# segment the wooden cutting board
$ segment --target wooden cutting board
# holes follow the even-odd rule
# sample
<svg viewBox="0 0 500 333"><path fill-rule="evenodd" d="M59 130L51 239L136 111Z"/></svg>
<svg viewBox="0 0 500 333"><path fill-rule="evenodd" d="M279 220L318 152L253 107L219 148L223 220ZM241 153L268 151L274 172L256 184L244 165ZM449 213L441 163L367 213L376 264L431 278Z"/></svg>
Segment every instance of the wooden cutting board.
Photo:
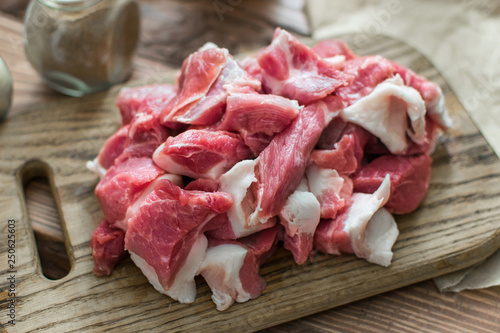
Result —
<svg viewBox="0 0 500 333"><path fill-rule="evenodd" d="M114 103L118 89L78 99L64 98L60 102L31 108L0 125L0 214L1 218L0 267L2 274L0 300L2 311L0 322L8 332L48 331L69 332L101 331L124 332L145 330L189 332L254 331L460 269L481 261L500 247L500 161L433 66L421 54L402 42L382 36L360 42L353 36L343 36L358 54L380 54L411 68L441 85L445 94L447 106L456 124L433 154L432 177L428 195L419 209L412 214L397 217L400 234L394 248L393 264L388 268L373 265L349 255L340 256L316 255L312 261L301 266L295 265L289 252L279 251L260 270L268 284L262 296L246 303L234 305L224 312L218 312L210 299L210 290L202 279L198 279L198 295L194 304L180 304L156 292L130 260L123 261L110 277L95 277L92 272L93 262L90 247L91 233L103 217L93 191L99 179L85 168L85 162L94 158L105 140L119 128L119 115ZM67 276L59 280L49 280L43 276L23 196L22 184L37 175L48 175L58 207L72 268ZM15 221L15 265L10 269L7 256L8 248L9 220ZM15 326L8 325L9 288L11 275L15 276ZM174 73L165 73L145 83L173 80Z"/></svg>

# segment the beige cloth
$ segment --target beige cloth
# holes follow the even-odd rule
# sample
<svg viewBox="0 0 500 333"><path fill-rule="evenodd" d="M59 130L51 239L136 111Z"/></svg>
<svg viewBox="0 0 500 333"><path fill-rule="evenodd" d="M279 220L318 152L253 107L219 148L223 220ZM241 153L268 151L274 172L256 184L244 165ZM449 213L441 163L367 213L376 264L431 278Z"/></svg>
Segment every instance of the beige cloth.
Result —
<svg viewBox="0 0 500 333"><path fill-rule="evenodd" d="M500 155L500 0L482 0L375 0L371 1L361 0L308 0L306 6L312 28L313 37L319 39L347 33L359 34L360 39L382 34L402 40L422 53L436 66L455 93L496 153ZM436 284L441 291L456 291L500 285L500 250L483 263L459 272L435 279Z"/></svg>

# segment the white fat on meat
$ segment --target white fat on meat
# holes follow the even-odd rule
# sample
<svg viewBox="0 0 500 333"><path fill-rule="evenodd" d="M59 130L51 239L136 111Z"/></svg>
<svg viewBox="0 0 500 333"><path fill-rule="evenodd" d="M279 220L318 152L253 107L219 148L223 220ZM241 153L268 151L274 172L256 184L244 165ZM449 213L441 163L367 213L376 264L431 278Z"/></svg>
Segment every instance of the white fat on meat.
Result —
<svg viewBox="0 0 500 333"><path fill-rule="evenodd" d="M202 233L194 243L183 265L175 277L174 282L167 291L160 283L155 269L142 258L129 250L130 256L136 265L140 268L142 272L157 291L170 297L182 303L193 303L196 296L196 284L194 279L199 273L201 266L206 254L208 242L206 237Z"/></svg>
<svg viewBox="0 0 500 333"><path fill-rule="evenodd" d="M273 226L275 223L274 218L262 223L258 220L255 205L255 200L250 189L251 184L258 181L255 175L255 168L258 162L258 158L253 160L244 160L237 163L228 171L221 176L219 180L219 190L230 194L233 199L233 205L227 212L227 217L231 224L234 233L237 238L247 236L256 232Z"/></svg>
<svg viewBox="0 0 500 333"><path fill-rule="evenodd" d="M346 220L344 222L344 230L349 236L351 240L351 245L354 252L358 257L363 258L370 262L387 267L390 263L393 255L391 249L399 233L395 222L391 214L384 209L381 209L389 199L390 193L390 178L387 174L383 182L373 194L355 193L352 196L352 204L348 211Z"/></svg>
<svg viewBox="0 0 500 333"><path fill-rule="evenodd" d="M334 68L341 70L344 66L346 59L345 55L341 55L339 54L331 57L325 58L323 58L323 59L332 65L336 67Z"/></svg>
<svg viewBox="0 0 500 333"><path fill-rule="evenodd" d="M164 170L168 171L169 173L183 175L194 178L199 178L200 175L192 171L188 168L182 164L175 162L171 155L162 154L166 143L162 143L155 151L153 154L153 159L154 163ZM223 173L226 167L226 160L222 160L218 163L213 165L211 169L208 172L204 173L204 178L216 179L222 173ZM181 148L186 144L183 143L179 144L172 144L171 147L177 148Z"/></svg>
<svg viewBox="0 0 500 333"><path fill-rule="evenodd" d="M170 181L179 187L183 187L183 181L181 175L171 174L165 174L160 176L152 182L143 190L141 194L131 205L127 207L125 218L114 223L115 226L121 229L125 232L127 231L127 225L130 218L134 216L146 198L150 193L154 191L156 182L162 179L166 179Z"/></svg>
<svg viewBox="0 0 500 333"><path fill-rule="evenodd" d="M310 190L317 198L321 198L328 193L340 193L343 187L345 179L341 177L335 169L320 168L316 164L312 164L306 168L306 174Z"/></svg>
<svg viewBox="0 0 500 333"><path fill-rule="evenodd" d="M434 99L425 101L426 104L427 112L432 119L437 123L444 128L448 128L453 127L454 124L448 113L448 112L445 106L445 100L441 88L437 85L438 96Z"/></svg>
<svg viewBox="0 0 500 333"><path fill-rule="evenodd" d="M288 198L280 213L281 220L284 225L289 236L294 237L297 233L313 235L320 220L320 204L314 194L310 192L307 184L307 180L303 178L299 186Z"/></svg>
<svg viewBox="0 0 500 333"><path fill-rule="evenodd" d="M310 192L314 194L321 206L321 218L334 218L338 211L346 205L352 194L352 181L349 177L340 176L335 169L321 168L314 164L312 164L306 168L306 176L309 184Z"/></svg>
<svg viewBox="0 0 500 333"><path fill-rule="evenodd" d="M201 275L204 277L212 292L213 293L211 297L216 306L219 311L225 310L234 303L234 301L241 303L249 300L251 296L248 292L244 290L240 277L240 272L243 266L248 250L239 245L233 244L222 244L208 249L204 260L200 270Z"/></svg>
<svg viewBox="0 0 500 333"><path fill-rule="evenodd" d="M365 233L365 239L363 243L362 249L358 249L364 252L367 261L381 265L386 267L390 265L393 255L392 248L399 234L398 228L394 218L391 213L384 208L377 210L368 223Z"/></svg>
<svg viewBox="0 0 500 333"><path fill-rule="evenodd" d="M408 135L415 143L420 144L424 142L425 138L425 122L426 106L419 92L415 89L411 87L405 86L401 78L397 73L394 77L387 79L375 87L371 93L366 96L361 98L353 104L343 110L340 114L343 120L357 124L378 137L392 153L397 154L405 151L408 145L406 136ZM410 126L408 126L408 118L410 121Z"/></svg>
<svg viewBox="0 0 500 333"><path fill-rule="evenodd" d="M107 170L100 164L97 157L94 160L86 162L86 168L91 171L95 173L102 179L106 173Z"/></svg>

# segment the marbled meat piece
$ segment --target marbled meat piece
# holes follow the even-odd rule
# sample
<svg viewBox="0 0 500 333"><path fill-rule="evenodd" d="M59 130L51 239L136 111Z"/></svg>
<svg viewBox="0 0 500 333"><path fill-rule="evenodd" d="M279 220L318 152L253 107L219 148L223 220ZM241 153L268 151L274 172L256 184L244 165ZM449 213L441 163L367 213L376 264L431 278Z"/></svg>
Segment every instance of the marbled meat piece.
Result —
<svg viewBox="0 0 500 333"><path fill-rule="evenodd" d="M232 240L208 239L208 247L205 258L200 268L200 273L204 278L212 292L212 299L216 305L217 310L221 311L225 310L235 302L241 303L260 296L266 284L264 280L259 274L259 268L275 247L273 246L276 242L277 227L267 229L238 240Z"/></svg>
<svg viewBox="0 0 500 333"><path fill-rule="evenodd" d="M100 204L101 209L106 219L110 223L124 219L128 208L141 194L146 187L159 176L165 173L163 170L155 165L151 158L142 157L140 158L130 158L119 164L115 165L108 169L105 175L96 186L95 194Z"/></svg>
<svg viewBox="0 0 500 333"><path fill-rule="evenodd" d="M425 104L418 91L413 88L404 85L402 79L397 75L394 77L386 80L375 87L371 93L363 97L342 111L340 115L344 121L355 123L373 134L381 140L391 153L396 154L406 151L408 144L407 136L415 143L420 144L424 142L425 138L425 117L426 111Z"/></svg>
<svg viewBox="0 0 500 333"><path fill-rule="evenodd" d="M154 91L155 100L162 103L166 103L174 97L177 91L177 87L175 85L167 84L154 84L156 85L151 85L129 88L122 88L117 97L116 104L120 112L122 120L122 125L129 124L137 112L143 112L141 109L148 96L151 101L151 95ZM149 101L145 103L152 103Z"/></svg>
<svg viewBox="0 0 500 333"><path fill-rule="evenodd" d="M270 218L279 214L287 199L295 190L299 184L307 166L310 155L320 136L325 126L325 118L326 108L324 103L318 102L305 107L288 127L283 131L276 135L270 143L259 156L258 171L258 183L256 194L258 201L258 218L262 223Z"/></svg>
<svg viewBox="0 0 500 333"><path fill-rule="evenodd" d="M248 134L261 133L271 136L282 131L289 125L292 120L296 118L301 108L296 101L285 98L277 95L247 94L231 94L227 99L227 106L224 119L217 129L231 131L238 131L245 130Z"/></svg>
<svg viewBox="0 0 500 333"><path fill-rule="evenodd" d="M167 180L156 182L155 190L148 195L138 210L137 214L129 220L128 227L125 237L125 247L131 255L132 259L143 272L154 287L160 292L165 294L182 303L188 303L193 302L196 295L196 288L194 278L198 273L206 252L207 240L203 233L206 229L208 223L218 214L225 213L232 205L232 198L228 194L220 192L186 191Z"/></svg>
<svg viewBox="0 0 500 333"><path fill-rule="evenodd" d="M382 208L389 198L390 194L390 179L387 175L379 188L373 194L357 193L352 194L351 205L334 219L322 220L316 230L314 242L315 249L325 253L340 255L342 253L354 253L357 257L366 259L368 261L383 266L388 266L392 259L392 253L391 249L399 233L395 222L391 214Z"/></svg>
<svg viewBox="0 0 500 333"><path fill-rule="evenodd" d="M116 265L125 255L124 241L125 233L120 229L110 224L105 220L93 231L91 239L91 245L93 258L94 262L93 273L98 276L105 276L110 275Z"/></svg>
<svg viewBox="0 0 500 333"><path fill-rule="evenodd" d="M386 174L390 175L391 183L391 194L389 200L385 206L388 211L395 214L406 214L415 210L422 202L427 192L430 180L432 158L427 154L419 154L421 155L407 156L384 155L377 158L361 168L353 177L354 192L371 193L380 186Z"/></svg>
<svg viewBox="0 0 500 333"><path fill-rule="evenodd" d="M307 105L332 93L339 87L346 86L352 81L353 77L347 73L340 70L334 65L322 58L307 46L299 41L289 33L284 30L277 28L271 44L259 54L258 61L261 71L263 87L266 92L297 100L302 105Z"/></svg>
<svg viewBox="0 0 500 333"><path fill-rule="evenodd" d="M163 125L172 126L171 122L175 123L177 118L183 115L192 108L206 96L212 86L219 76L226 63L227 58L229 55L226 49L211 47L193 53L183 62L180 75L178 82L179 90L177 94L172 101L164 106L161 115L161 121Z"/></svg>
<svg viewBox="0 0 500 333"><path fill-rule="evenodd" d="M314 194L310 192L307 179L304 177L298 187L288 198L280 213L280 223L285 227L284 242L284 247L292 252L294 259L297 264L302 265L312 253L314 233L320 221L320 204Z"/></svg>
<svg viewBox="0 0 500 333"><path fill-rule="evenodd" d="M245 159L252 157L252 153L239 136L230 132L220 131L192 130L188 130L174 137L169 137L164 144L160 145L153 155L154 162L160 167L170 173L179 174L195 178L207 178L216 179L239 161Z"/></svg>
<svg viewBox="0 0 500 333"><path fill-rule="evenodd" d="M264 221L250 221L257 218L257 200L251 187L257 183L256 172L256 167L258 164L258 159L253 160L244 160L237 163L228 171L221 176L219 180L219 190L231 195L233 199L233 204L228 211L221 227L207 232L208 237L223 239L235 239L247 236L264 229L274 226L276 223L276 218L270 218Z"/></svg>
<svg viewBox="0 0 500 333"><path fill-rule="evenodd" d="M321 168L314 164L312 164L306 168L306 174L310 191L315 195L320 205L320 214L322 219L332 219L336 217L337 213L350 204L350 200L353 192L353 184L351 178L339 174L336 169Z"/></svg>

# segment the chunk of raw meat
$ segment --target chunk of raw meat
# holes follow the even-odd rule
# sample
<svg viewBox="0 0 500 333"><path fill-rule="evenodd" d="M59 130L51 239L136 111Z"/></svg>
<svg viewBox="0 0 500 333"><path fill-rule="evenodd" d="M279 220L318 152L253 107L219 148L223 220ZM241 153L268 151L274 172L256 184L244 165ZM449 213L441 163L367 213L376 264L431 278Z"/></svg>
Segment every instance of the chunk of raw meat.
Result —
<svg viewBox="0 0 500 333"><path fill-rule="evenodd" d="M343 40L337 39L332 39L319 42L312 48L317 54L323 58L331 58L339 55L344 56L345 60L349 60L353 59L357 57Z"/></svg>
<svg viewBox="0 0 500 333"><path fill-rule="evenodd" d="M260 296L265 286L265 280L258 274L260 266L268 256L272 250L276 239L277 228L271 228L236 241L226 240L209 239L208 249L205 258L201 267L200 272L212 291L212 299L216 305L218 311L226 310L235 301L241 303Z"/></svg>
<svg viewBox="0 0 500 333"><path fill-rule="evenodd" d="M394 73L394 67L392 62L380 56L366 56L364 57L357 57L345 62L343 71L354 77L352 83L344 87L340 87L336 90L335 95L341 98L347 107L361 98L371 93L376 86L387 79L393 77Z"/></svg>
<svg viewBox="0 0 500 333"><path fill-rule="evenodd" d="M262 152L259 156L258 171L258 186L257 190L258 206L257 211L259 221L264 224L269 218L279 214L289 195L293 193L299 184L307 166L309 157L325 126L326 107L324 103L318 102L305 107L288 127L283 131L275 136L271 142Z"/></svg>
<svg viewBox="0 0 500 333"><path fill-rule="evenodd" d="M137 113L153 114L159 117L165 105L172 101L177 94L178 90L177 86L169 84L159 84L152 86L156 89L151 90L149 94L147 94L137 110Z"/></svg>
<svg viewBox="0 0 500 333"><path fill-rule="evenodd" d="M310 190L315 196L320 204L321 212L320 214L322 219L332 219L336 217L338 212L348 205L349 205L353 190L353 184L351 178L344 176L340 176L338 172L333 169L321 168L314 164L312 164L306 168L306 174Z"/></svg>
<svg viewBox="0 0 500 333"><path fill-rule="evenodd" d="M181 175L169 174L163 174L154 180L147 186L127 208L125 216L122 220L118 220L113 223L113 226L119 228L125 232L127 231L128 223L129 219L135 215L144 201L147 196L155 189L156 184L158 181L167 180L180 187L184 186L183 185L183 181Z"/></svg>
<svg viewBox="0 0 500 333"><path fill-rule="evenodd" d="M306 261L313 249L313 238L316 228L320 221L320 204L314 194L310 192L307 181L304 177L301 184L288 198L280 213L280 223L285 227L284 244L285 248L292 252L294 259L297 264L302 265Z"/></svg>
<svg viewBox="0 0 500 333"><path fill-rule="evenodd" d="M352 80L352 76L348 74L338 70L336 66L325 60L304 44L299 41L289 33L283 30L278 28L275 32L272 43L258 55L258 62L261 68L262 82L266 92L297 100L302 105L307 105L332 93L339 87L348 85Z"/></svg>
<svg viewBox="0 0 500 333"><path fill-rule="evenodd" d="M86 165L87 169L95 172L101 179L105 174L107 169L109 169L114 163L117 157L123 152L129 129L129 124L121 127L118 131L108 138L104 144L101 148L96 158L92 161L88 161Z"/></svg>
<svg viewBox="0 0 500 333"><path fill-rule="evenodd" d="M244 59L240 61L240 65L250 76L254 78L260 82L262 82L262 75L261 68L259 65L258 61L257 56L249 56L244 58Z"/></svg>
<svg viewBox="0 0 500 333"><path fill-rule="evenodd" d="M232 206L232 200L229 194L221 192L186 191L167 180L163 180L156 183L155 190L148 195L140 207L136 215L129 220L128 227L125 238L125 247L131 254L131 258L138 266L157 290L183 303L193 302L196 294L196 289L194 277L198 272L205 255L207 244L206 238L203 234L207 223L218 214L226 212Z"/></svg>
<svg viewBox="0 0 500 333"><path fill-rule="evenodd" d="M356 102L342 111L340 115L343 120L357 124L376 136L386 145L390 152L394 154L402 153L408 148L407 136L416 143L420 144L424 142L425 138L425 104L420 95L415 89L403 85L402 79L398 75L393 78L388 79L376 86L370 94L360 99ZM410 122L409 127L407 118Z"/></svg>
<svg viewBox="0 0 500 333"><path fill-rule="evenodd" d="M146 157L151 158L154 152L158 147L161 144L166 140L169 135L168 129L160 125L158 115L143 113L137 113L129 125L129 130L124 145L122 153L116 158L115 163L120 163L128 158L141 157Z"/></svg>
<svg viewBox="0 0 500 333"><path fill-rule="evenodd" d="M163 102L166 102L175 96L177 89L174 85L164 84L158 84L156 85L152 85L129 88L122 88L117 97L116 104L120 112L122 120L122 125L128 124L139 111L141 106L149 94L156 90L163 91Z"/></svg>
<svg viewBox="0 0 500 333"><path fill-rule="evenodd" d="M392 254L391 249L399 233L395 222L390 213L386 211L379 212L381 208L386 203L390 195L390 179L388 175L374 194L356 193L352 194L352 203L348 209L334 219L322 220L316 231L314 242L315 248L322 252L332 254L353 253L358 257L379 265L388 266L392 259Z"/></svg>
<svg viewBox="0 0 500 333"><path fill-rule="evenodd" d="M171 137L154 152L153 159L156 164L165 170L170 173L179 174L195 178L207 178L216 179L239 161L245 159L252 157L251 151L237 135L229 132L219 131L189 130L180 134L175 137Z"/></svg>
<svg viewBox="0 0 500 333"><path fill-rule="evenodd" d="M239 133L244 141L245 145L249 147L249 148L255 156L258 156L269 144L274 137L263 133L249 133L245 130L241 130Z"/></svg>
<svg viewBox="0 0 500 333"><path fill-rule="evenodd" d="M407 149L403 152L397 154L399 155L409 155L430 154L434 151L437 141L439 134L440 127L426 114L425 119L425 136L423 141L420 145L416 143L409 139ZM372 136L368 141L365 147L364 152L367 154L380 155L384 155L391 154L387 147L376 137Z"/></svg>
<svg viewBox="0 0 500 333"><path fill-rule="evenodd" d="M155 165L151 159L146 157L140 158L130 158L119 164L115 165L108 169L105 175L97 185L95 190L95 194L106 219L110 223L124 219L126 214L127 208L140 196L142 192L151 182L164 173L164 171Z"/></svg>
<svg viewBox="0 0 500 333"><path fill-rule="evenodd" d="M209 192L214 192L218 191L219 187L219 182L218 180L202 178L199 178L192 181L188 184L186 185L185 190L193 190ZM181 185L175 184L179 186Z"/></svg>
<svg viewBox="0 0 500 333"><path fill-rule="evenodd" d="M261 83L247 74L245 70L233 59L225 49L219 49L215 45L203 49L200 53L216 50L225 54L223 63L220 63L218 58L216 58L213 67L222 66L220 70L215 77L216 79L208 85L208 79L204 76L206 73L199 73L193 66L184 68L181 75L181 79L183 84L189 87L198 84L195 82L206 80L206 83L200 91L204 95L198 96L197 100L184 105L184 102L180 102L183 107L176 109L175 107L170 111L164 111L162 121L167 126L172 126L168 123L176 122L195 125L208 125L217 123L222 117L225 108L227 96L231 93L246 92L255 92L261 89ZM191 62L209 62L214 60L209 57L195 57ZM210 79L214 73L210 73ZM181 96L177 100L182 101ZM207 65L203 63L203 68ZM194 85L191 81L195 81Z"/></svg>
<svg viewBox="0 0 500 333"><path fill-rule="evenodd" d="M228 97L226 111L223 121L219 126L220 130L237 131L245 130L249 134L262 133L271 136L282 131L289 125L292 120L296 118L301 108L299 106L297 102L280 96L272 95L263 95L255 93L251 94L233 94Z"/></svg>
<svg viewBox="0 0 500 333"><path fill-rule="evenodd" d="M231 195L233 199L233 204L227 212L227 219L220 228L207 232L207 236L220 239L235 239L250 235L261 230L272 227L276 224L276 219L271 218L263 223L250 221L257 216L256 211L257 203L255 198L251 189L252 184L257 182L255 171L258 159L253 160L244 160L237 163L228 171L221 176L219 180L219 190Z"/></svg>
<svg viewBox="0 0 500 333"><path fill-rule="evenodd" d="M358 192L371 193L381 184L386 174L390 175L391 183L391 193L390 198L384 208L395 214L406 214L415 210L420 204L424 198L429 185L431 172L431 159L429 155L425 154L414 156L405 156L385 155L377 158L368 164L362 167L353 177L354 191Z"/></svg>
<svg viewBox="0 0 500 333"><path fill-rule="evenodd" d="M323 132L318 142L319 149L313 150L310 160L318 166L322 168L331 169L335 169L338 173L348 175L354 173L361 165L364 154L364 148L367 143L371 141L373 136L362 128L352 123L345 122L339 117L333 119Z"/></svg>
<svg viewBox="0 0 500 333"><path fill-rule="evenodd" d="M225 66L218 78L210 89L206 96L195 106L182 115L178 116L175 120L182 123L205 125L214 124L221 120L226 104L226 100L231 92L237 93L250 92L254 93L262 87L260 82L250 77L238 64L232 57L228 57Z"/></svg>
<svg viewBox="0 0 500 333"><path fill-rule="evenodd" d="M206 96L212 86L219 76L226 62L228 55L228 50L213 47L199 51L190 55L183 63L178 85L179 89L178 93L174 99L163 108L161 115L162 124L166 125L175 121L177 117L184 114Z"/></svg>
<svg viewBox="0 0 500 333"><path fill-rule="evenodd" d="M99 276L105 276L110 275L116 265L125 255L124 240L125 235L123 231L111 225L107 221L103 221L94 231L92 235L91 242L92 253L94 261L93 273Z"/></svg>
<svg viewBox="0 0 500 333"><path fill-rule="evenodd" d="M439 125L442 129L446 129L452 126L452 121L446 109L445 104L444 97L442 92L440 86L433 82L429 81L423 77L416 74L411 70L396 63L392 62L395 69L395 73L399 74L402 78L405 84L406 85L412 87L418 91L424 100L428 115L432 118L435 123Z"/></svg>

